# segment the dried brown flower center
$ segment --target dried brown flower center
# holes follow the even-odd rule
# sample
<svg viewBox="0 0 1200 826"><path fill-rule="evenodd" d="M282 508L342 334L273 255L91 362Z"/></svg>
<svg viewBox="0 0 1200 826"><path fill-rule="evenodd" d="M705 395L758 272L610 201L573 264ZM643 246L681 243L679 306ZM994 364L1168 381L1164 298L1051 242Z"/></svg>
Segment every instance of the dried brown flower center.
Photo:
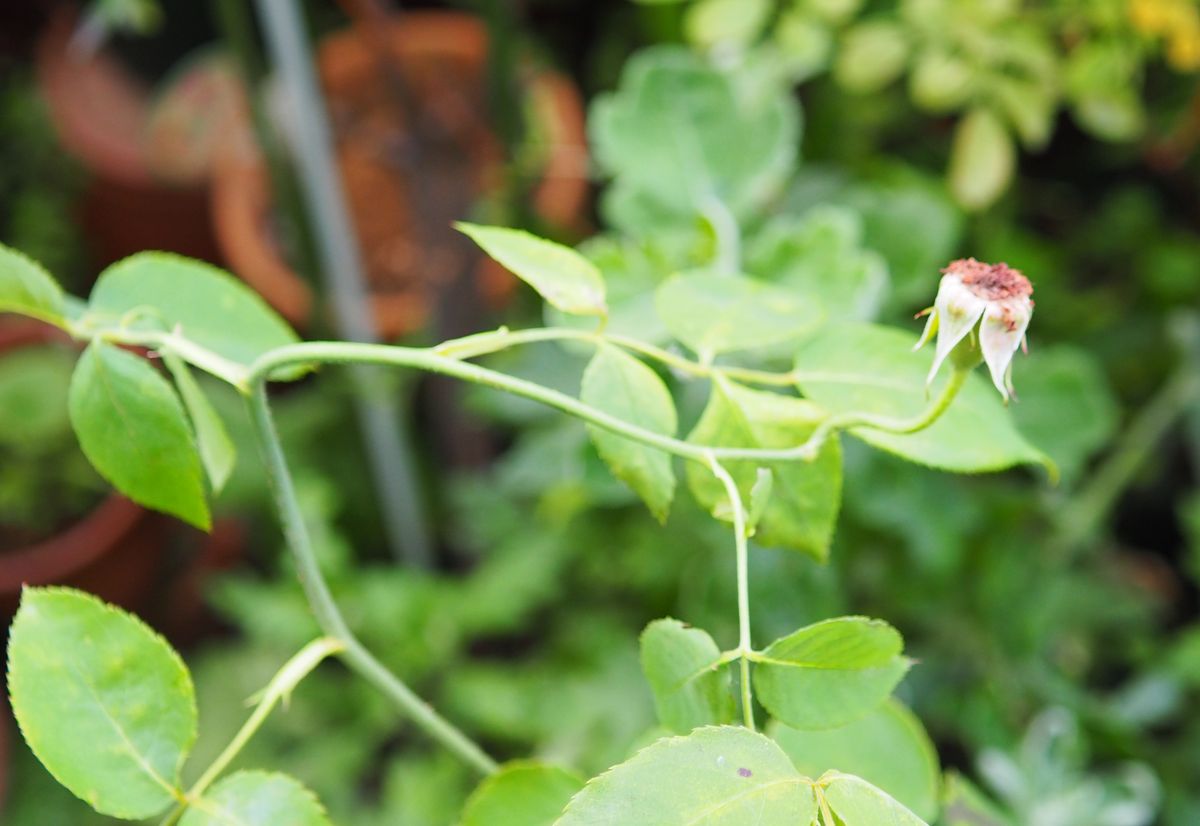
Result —
<svg viewBox="0 0 1200 826"><path fill-rule="evenodd" d="M941 271L945 274L955 274L976 295L988 301L996 301L1016 297L1027 297L1032 295L1033 289L1029 280L1019 271L1010 267L1006 263L988 264L972 258L955 260Z"/></svg>

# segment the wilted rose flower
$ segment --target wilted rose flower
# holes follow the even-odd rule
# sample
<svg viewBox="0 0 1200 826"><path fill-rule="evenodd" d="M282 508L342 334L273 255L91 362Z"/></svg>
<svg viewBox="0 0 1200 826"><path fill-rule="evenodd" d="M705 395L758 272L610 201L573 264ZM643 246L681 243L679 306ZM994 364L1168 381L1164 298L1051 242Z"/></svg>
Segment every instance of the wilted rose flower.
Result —
<svg viewBox="0 0 1200 826"><path fill-rule="evenodd" d="M921 338L914 349L918 349L937 333L935 357L926 383L931 383L942 364L960 342L978 327L978 346L996 387L1006 401L1014 393L1011 378L1012 360L1017 348L1025 344L1025 334L1033 312L1032 285L1023 274L1003 263L988 264L969 258L954 261L944 269L937 296Z"/></svg>

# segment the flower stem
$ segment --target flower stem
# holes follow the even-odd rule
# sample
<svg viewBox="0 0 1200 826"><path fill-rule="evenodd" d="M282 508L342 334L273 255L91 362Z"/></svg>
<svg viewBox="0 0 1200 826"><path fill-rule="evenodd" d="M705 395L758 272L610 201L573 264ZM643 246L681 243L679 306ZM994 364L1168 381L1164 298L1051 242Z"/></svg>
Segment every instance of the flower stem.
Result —
<svg viewBox="0 0 1200 826"><path fill-rule="evenodd" d="M752 688L750 680L750 660L748 655L752 648L749 602L747 531L745 509L735 481L710 452L707 457L709 468L724 486L731 505L735 538L739 626L738 654L740 673L741 701L744 725L752 731L756 729L754 718Z"/></svg>
<svg viewBox="0 0 1200 826"><path fill-rule="evenodd" d="M801 445L780 449L722 447L699 445L644 429L590 406L573 397L541 385L441 354L436 348L417 348L341 342L311 342L280 347L263 355L252 365L248 381L252 385L265 380L278 370L291 366L320 363L380 364L413 368L456 378L534 400L622 436L686 459L706 463L710 454L718 460L742 460L764 462L791 461L810 461L815 458L821 445L834 430L857 426L870 427L901 433L913 432L929 425L945 410L965 379L965 375L954 374L941 395L925 412L911 419L897 419L865 413L849 413L830 417Z"/></svg>
<svg viewBox="0 0 1200 826"><path fill-rule="evenodd" d="M909 434L928 428L945 412L964 386L970 370L956 367L939 395L920 413L910 418L897 418L868 413L851 412L829 416L818 425L805 445L813 458L830 435L835 431L864 427L897 434Z"/></svg>

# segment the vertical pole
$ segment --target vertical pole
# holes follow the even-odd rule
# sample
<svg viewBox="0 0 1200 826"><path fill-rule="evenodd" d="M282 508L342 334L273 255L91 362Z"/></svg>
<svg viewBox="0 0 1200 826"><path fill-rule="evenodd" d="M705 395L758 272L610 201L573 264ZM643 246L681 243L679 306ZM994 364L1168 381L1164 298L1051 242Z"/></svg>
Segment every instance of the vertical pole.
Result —
<svg viewBox="0 0 1200 826"><path fill-rule="evenodd" d="M269 52L278 71L296 120L295 147L303 192L313 223L321 277L330 296L337 332L344 339L368 343L378 340L368 301L363 267L339 175L334 162L334 146L298 2L294 0L256 0ZM410 564L427 567L432 557L432 546L409 443L400 425L400 410L394 399L371 394L370 370L354 366L351 375L358 393L356 408L390 546L397 557Z"/></svg>

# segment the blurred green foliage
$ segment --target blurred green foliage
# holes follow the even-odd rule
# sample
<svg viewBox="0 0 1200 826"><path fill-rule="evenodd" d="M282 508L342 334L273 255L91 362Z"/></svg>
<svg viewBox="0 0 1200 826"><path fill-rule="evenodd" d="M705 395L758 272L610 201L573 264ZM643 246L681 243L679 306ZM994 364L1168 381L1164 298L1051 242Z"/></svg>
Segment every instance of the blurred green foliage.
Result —
<svg viewBox="0 0 1200 826"><path fill-rule="evenodd" d="M755 628L763 641L843 611L885 616L902 631L918 661L899 694L929 729L944 763L962 773L946 784L944 824L1194 826L1200 812L1200 630L1200 393L1172 391L1174 377L1200 374L1195 342L1169 334L1200 302L1195 164L1185 151L1173 175L1160 175L1152 149L1185 122L1186 30L1158 30L1152 2L856 2L852 0L699 0L646 14L681 15L679 29L698 49L659 46L632 59L619 88L596 101L591 126L598 166L609 179L599 206L606 229L580 246L607 279L611 331L665 344L670 335L653 308L657 287L675 273L709 266L728 253L731 220L741 269L820 301L831 318L905 323L933 297L938 268L960 253L1013 264L1035 281L1037 306L1028 359L1017 357L1015 418L1024 437L1055 459L1063 480L1053 489L1026 471L964 478L913 466L845 439L845 492L829 564L756 545L750 567ZM368 550L379 546L341 394L300 389L281 403L280 422L326 571L357 633L399 673L501 756L538 755L595 774L649 741L655 717L633 641L649 619L675 615L710 630L720 646L737 639L728 535L693 504L677 502L664 529L602 466L583 425L487 390L468 393L470 408L508 443L503 455L486 470L449 473L430 462L447 565L436 573L400 570ZM274 765L304 780L344 824L452 824L473 778L396 721L379 696L333 669L315 674L245 752L245 765ZM205 730L197 751L212 755L244 719L239 706L316 629L270 524L260 525L252 566L212 585L212 604L238 633L193 657ZM549 344L491 357L497 367L576 394L585 357ZM16 770L14 824L56 822L53 783L22 759ZM240 462L222 504L233 513L264 512L253 462ZM704 384L668 374L685 433L701 418ZM788 347L745 365L786 365ZM704 193L719 193L732 215L712 211ZM244 456L252 452L244 425L233 432ZM703 139L663 149L683 131Z"/></svg>

